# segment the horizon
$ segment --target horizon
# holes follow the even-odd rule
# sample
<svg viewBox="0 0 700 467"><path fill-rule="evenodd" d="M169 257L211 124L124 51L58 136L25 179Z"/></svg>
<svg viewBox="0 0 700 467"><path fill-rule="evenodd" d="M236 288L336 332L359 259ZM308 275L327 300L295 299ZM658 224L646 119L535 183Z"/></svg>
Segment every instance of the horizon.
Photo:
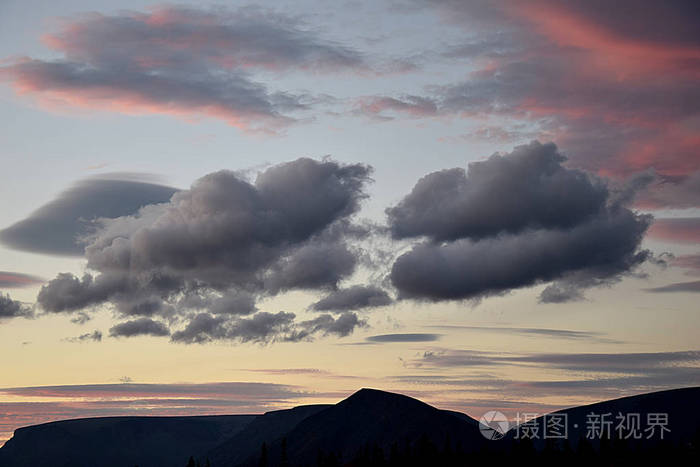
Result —
<svg viewBox="0 0 700 467"><path fill-rule="evenodd" d="M142 415L169 416L256 413L315 403L334 403L364 386L408 395L434 406L479 417L486 411L544 413L638 394L700 386L700 316L696 305L700 286L700 39L695 2L562 2L539 0L530 4L420 0L321 2L179 2L69 0L60 4L12 0L0 4L0 102L3 195L0 213L0 348L5 356L0 379L0 447L18 427L71 418Z"/></svg>

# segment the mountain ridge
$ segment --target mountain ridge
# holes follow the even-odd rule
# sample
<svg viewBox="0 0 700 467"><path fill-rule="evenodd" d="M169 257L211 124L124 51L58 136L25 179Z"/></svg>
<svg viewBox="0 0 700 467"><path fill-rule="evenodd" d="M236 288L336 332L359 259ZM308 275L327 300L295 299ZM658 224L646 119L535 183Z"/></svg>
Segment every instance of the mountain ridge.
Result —
<svg viewBox="0 0 700 467"><path fill-rule="evenodd" d="M480 460L487 453L508 453L522 447L514 440L514 429L501 441L489 441L479 431L484 426L466 414L437 408L409 396L368 388L362 388L336 404L307 405L255 415L235 415L172 417L103 417L57 421L17 429L12 437L0 450L0 467L119 467L128 466L151 467L184 466L190 455L204 464L209 459L213 467L234 467L260 464L262 457L268 465L364 465L371 456L384 459L398 452L408 453L403 462L414 466L441 453L460 453ZM666 444L688 445L700 431L700 386L635 395L561 410L552 413L565 413L579 423L579 428L567 434L574 444L583 437L583 417L591 411L638 411L642 416L657 410L667 410L671 425ZM531 446L536 452L545 452L549 445L537 439ZM645 449L655 446L642 440L629 444L635 449ZM604 445L593 443L593 449L602 450Z"/></svg>

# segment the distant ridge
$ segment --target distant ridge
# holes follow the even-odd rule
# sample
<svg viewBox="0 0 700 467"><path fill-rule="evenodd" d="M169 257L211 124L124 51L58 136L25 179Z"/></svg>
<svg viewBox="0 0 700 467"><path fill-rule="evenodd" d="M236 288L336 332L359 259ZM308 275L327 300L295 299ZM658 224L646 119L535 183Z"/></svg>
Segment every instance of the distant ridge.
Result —
<svg viewBox="0 0 700 467"><path fill-rule="evenodd" d="M462 418L455 416L452 412L440 410L408 396L372 389L364 388L338 403L303 420L285 436L289 457L299 463L313 464L319 454L334 455L341 459L349 459L366 445L380 448L388 453L393 444L397 446L424 438L438 446L443 446L448 439L459 442L464 450L477 451L486 441L479 433L478 422L468 417ZM281 452L279 439L269 444L271 466L280 461L276 453ZM236 465L222 462L221 466Z"/></svg>
<svg viewBox="0 0 700 467"><path fill-rule="evenodd" d="M255 419L256 415L232 415L228 416L156 417L109 417L78 419L46 423L17 429L12 437L0 450L0 467L89 467L178 466L193 453L205 452L234 435Z"/></svg>
<svg viewBox="0 0 700 467"><path fill-rule="evenodd" d="M532 460L563 459L585 435L586 416L591 413L639 413L642 418L651 413L662 412L668 414L670 430L662 442L641 439L615 447L593 442L588 456L613 454L628 464L634 458L645 464L652 459L671 461L697 459L700 440L700 387L643 394L559 411L569 418L568 442L557 448L560 458L552 455L554 444L535 439L532 443L514 439L517 430L512 430L500 441L487 440L480 432L480 424L466 414L438 409L408 396L365 388L334 405L311 405L253 415L182 417L112 417L61 421L20 428L0 451L0 467L184 467L191 455L203 465L209 459L211 467L231 467L256 465L279 466L450 465L484 462L502 463L526 459Z"/></svg>

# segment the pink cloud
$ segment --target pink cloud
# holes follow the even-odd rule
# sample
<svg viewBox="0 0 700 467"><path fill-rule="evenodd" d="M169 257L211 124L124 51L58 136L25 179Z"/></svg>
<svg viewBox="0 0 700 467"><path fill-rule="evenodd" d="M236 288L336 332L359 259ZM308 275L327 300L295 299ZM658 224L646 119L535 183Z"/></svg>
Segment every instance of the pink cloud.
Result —
<svg viewBox="0 0 700 467"><path fill-rule="evenodd" d="M274 132L299 120L294 114L308 109L311 101L308 96L269 90L250 75L258 69L281 71L298 70L331 72L341 70L367 70L362 56L351 48L326 40L307 30L295 19L258 9L213 10L179 7L160 7L145 13L131 12L113 16L90 14L66 21L59 31L43 36L44 43L64 56L57 60L19 59L0 67L0 78L8 82L18 94L33 96L43 105L52 109L79 108L95 109L128 114L153 114L170 115L188 119L203 117L219 119L244 130Z"/></svg>
<svg viewBox="0 0 700 467"><path fill-rule="evenodd" d="M692 243L690 244L700 243L700 218L661 218L655 220L648 232L649 237L654 239L676 243Z"/></svg>

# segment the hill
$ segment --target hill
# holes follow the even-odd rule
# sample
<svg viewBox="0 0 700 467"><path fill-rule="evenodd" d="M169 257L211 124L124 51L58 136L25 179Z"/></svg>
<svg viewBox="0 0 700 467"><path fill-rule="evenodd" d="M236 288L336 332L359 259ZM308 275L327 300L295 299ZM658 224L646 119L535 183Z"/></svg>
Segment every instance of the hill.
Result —
<svg viewBox="0 0 700 467"><path fill-rule="evenodd" d="M639 395L558 411L552 415L566 415L567 439L545 440L542 433L546 418L541 417L532 422L539 425L539 435L533 439L521 437L523 427L512 429L502 440L492 441L482 436L479 423L465 414L438 409L411 397L372 389L362 389L334 405L311 405L253 415L182 417L115 417L59 421L19 429L0 451L0 467L170 467L184 467L191 455L203 464L209 458L212 467L317 465L322 466L413 466L436 465L454 466L482 462L503 463L533 461L546 465L589 465L594 462L604 465L640 465L650 462L698 460L700 440L700 388L687 388ZM641 436L615 440L620 414L638 416ZM610 423L611 439L587 439L590 416L605 415ZM647 437L650 420L659 420L660 413L665 427L663 440L657 425L655 436Z"/></svg>
<svg viewBox="0 0 700 467"><path fill-rule="evenodd" d="M194 453L206 452L213 447L230 438L256 418L254 415L233 415L229 416L159 417L111 417L69 420L53 422L17 429L12 437L0 450L0 467L94 467L129 466L152 467L184 465L188 457Z"/></svg>

